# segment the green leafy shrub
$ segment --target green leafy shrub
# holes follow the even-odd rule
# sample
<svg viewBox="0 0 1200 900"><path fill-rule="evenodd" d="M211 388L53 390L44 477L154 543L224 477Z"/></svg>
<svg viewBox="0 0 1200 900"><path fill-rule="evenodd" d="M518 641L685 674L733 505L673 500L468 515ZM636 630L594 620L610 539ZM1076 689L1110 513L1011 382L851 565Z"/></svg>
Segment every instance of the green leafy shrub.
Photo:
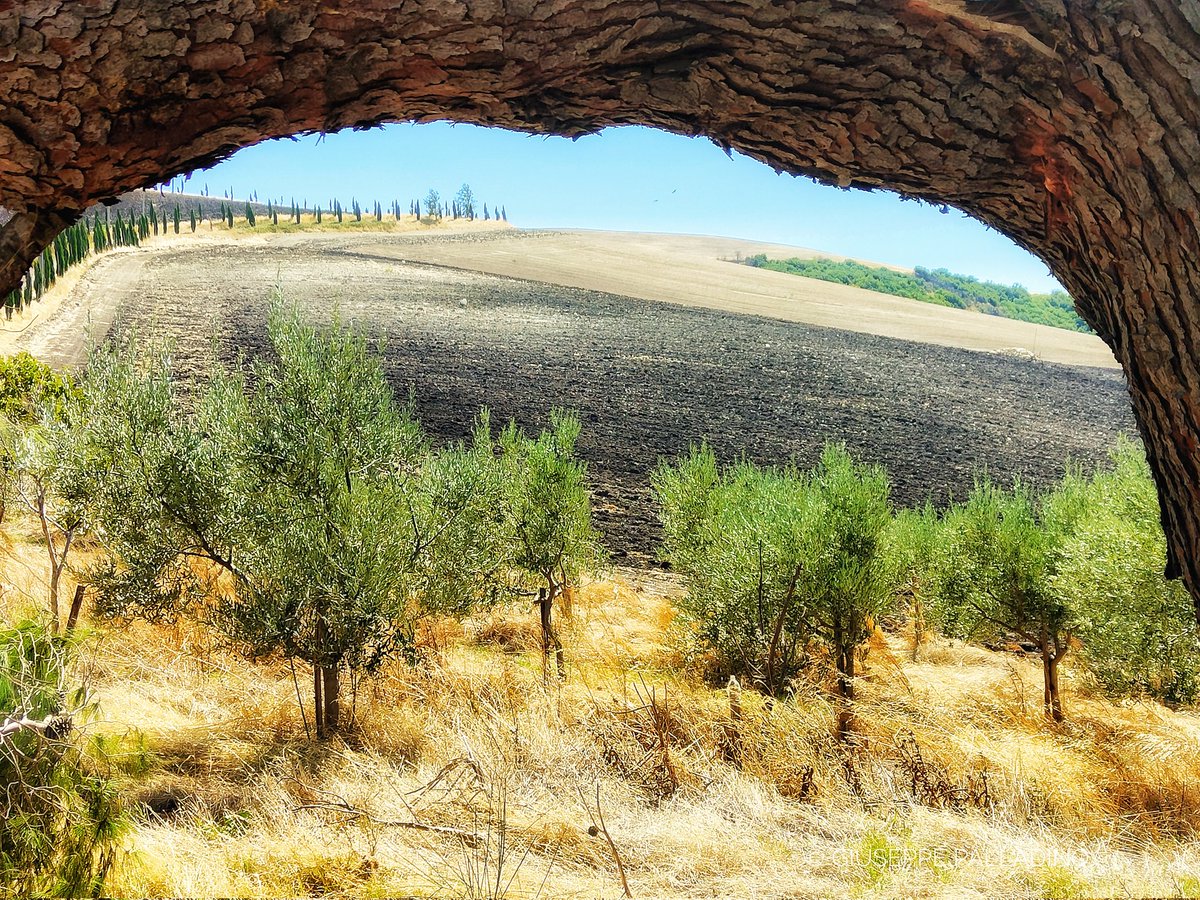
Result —
<svg viewBox="0 0 1200 900"><path fill-rule="evenodd" d="M1166 558L1165 538L1161 526L1157 493L1143 451L1135 444L1122 441L1112 453L1112 469L1095 473L1086 487L1087 515L1079 517L1073 532L1063 545L1061 562L1055 576L1055 586L1075 609L1083 660L1108 693L1119 696L1144 694L1175 703L1194 703L1200 690L1200 639L1191 600L1181 583L1163 578Z"/></svg>
<svg viewBox="0 0 1200 900"><path fill-rule="evenodd" d="M79 389L68 375L56 371L27 352L22 351L14 356L0 357L0 415L13 424L28 425L39 421L47 412L53 417L60 417L66 405L79 397Z"/></svg>
<svg viewBox="0 0 1200 900"><path fill-rule="evenodd" d="M74 645L71 640L52 636L41 625L25 624L0 631L0 780L5 788L0 800L0 897L64 897L101 896L124 820L119 800L100 760L82 750L72 738L73 721L87 710L85 693L69 688L66 671Z"/></svg>
<svg viewBox="0 0 1200 900"><path fill-rule="evenodd" d="M880 541L891 517L888 479L881 468L856 464L842 445L826 445L818 465L807 474L792 467L763 469L744 461L719 472L710 450L700 446L676 465L661 464L652 477L662 512L665 557L687 578L688 592L681 607L696 624L701 642L718 653L731 674L744 675L768 693L781 693L800 670L810 640L825 645L837 669L837 692L845 699L853 699L857 652L874 622L892 603L893 587Z"/></svg>

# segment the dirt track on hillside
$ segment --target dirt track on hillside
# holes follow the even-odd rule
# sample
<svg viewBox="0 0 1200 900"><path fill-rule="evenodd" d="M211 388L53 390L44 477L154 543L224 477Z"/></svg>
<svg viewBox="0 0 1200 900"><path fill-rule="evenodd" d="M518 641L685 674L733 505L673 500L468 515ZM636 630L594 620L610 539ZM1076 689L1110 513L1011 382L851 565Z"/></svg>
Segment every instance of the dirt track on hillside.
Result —
<svg viewBox="0 0 1200 900"><path fill-rule="evenodd" d="M760 462L812 461L825 440L844 440L860 457L887 465L899 503L965 494L977 469L985 466L1001 480L1018 473L1039 482L1056 477L1066 454L1097 460L1119 431L1134 428L1121 373L1097 368L1076 368L698 308L689 308L380 258L377 252L363 254L353 240L290 242L257 241L129 255L112 264L115 283L102 265L81 282L70 308L86 308L90 298L117 298L122 305L118 328L173 338L184 371L204 370L214 348L223 357L263 350L270 289L279 279L290 299L319 321L335 310L387 338L387 372L400 393L412 391L421 421L440 440L466 437L478 407L488 404L495 418L538 428L554 405L579 410L585 426L580 448L589 465L599 522L616 556L641 565L652 559L657 533L647 474L661 456L673 456L703 438L726 460L743 453Z"/></svg>

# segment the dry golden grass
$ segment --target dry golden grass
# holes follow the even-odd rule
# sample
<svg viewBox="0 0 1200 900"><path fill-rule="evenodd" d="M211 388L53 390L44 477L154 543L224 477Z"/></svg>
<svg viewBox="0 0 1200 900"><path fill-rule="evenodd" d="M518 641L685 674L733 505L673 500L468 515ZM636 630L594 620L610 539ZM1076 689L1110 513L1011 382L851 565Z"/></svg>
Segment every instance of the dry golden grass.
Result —
<svg viewBox="0 0 1200 900"><path fill-rule="evenodd" d="M100 701L101 717L87 727L113 758L137 819L107 890L129 896L217 896L620 897L622 890L606 826L635 897L879 897L1200 896L1200 716L1147 704L1117 705L1066 682L1068 723L1055 728L1041 718L1039 672L1031 661L931 639L912 663L909 636L876 634L867 655L852 747L833 740L836 711L819 684L798 684L794 702L707 686L694 674L704 666L688 657L670 599L679 589L666 577L622 571L577 590L560 625L570 667L567 682L544 685L532 610L515 606L463 623L433 623L424 631L425 661L414 669L398 664L347 692L355 726L324 747L307 740L286 661L249 662L221 646L201 627L97 626L79 666ZM11 532L2 603L8 621L37 609L44 595L41 552L31 534Z"/></svg>

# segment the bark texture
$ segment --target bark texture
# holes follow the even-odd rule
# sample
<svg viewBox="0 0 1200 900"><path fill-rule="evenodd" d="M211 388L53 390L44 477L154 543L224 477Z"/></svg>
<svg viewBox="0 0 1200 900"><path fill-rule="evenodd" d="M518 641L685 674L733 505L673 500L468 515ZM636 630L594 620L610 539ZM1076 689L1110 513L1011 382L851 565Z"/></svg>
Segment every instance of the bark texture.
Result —
<svg viewBox="0 0 1200 900"><path fill-rule="evenodd" d="M14 214L0 229L0 295L12 288L32 258L65 225L96 201L194 169L265 138L393 121L445 119L576 136L613 124L643 124L712 139L776 167L847 187L882 187L963 209L1016 239L1048 262L1121 361L1160 489L1171 554L1170 567L1200 599L1200 199L1200 4L1191 0L605 0L0 0L0 205Z"/></svg>

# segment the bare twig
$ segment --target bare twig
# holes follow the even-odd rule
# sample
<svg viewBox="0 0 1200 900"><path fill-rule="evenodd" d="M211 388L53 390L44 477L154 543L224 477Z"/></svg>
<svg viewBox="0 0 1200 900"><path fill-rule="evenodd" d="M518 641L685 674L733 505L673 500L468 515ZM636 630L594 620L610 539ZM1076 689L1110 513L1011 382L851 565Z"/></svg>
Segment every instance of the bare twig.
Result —
<svg viewBox="0 0 1200 900"><path fill-rule="evenodd" d="M303 804L292 808L293 812L316 810L341 813L352 819L361 819L379 827L402 828L455 837L472 847L480 845L483 839L478 833L471 831L444 826L438 826L420 822L383 819L376 818L366 811L351 804L340 798L337 802L316 802Z"/></svg>
<svg viewBox="0 0 1200 900"><path fill-rule="evenodd" d="M298 679L296 674L294 658L289 658L292 679L297 700L305 730L307 740L312 740L312 735L303 701L298 684Z"/></svg>
<svg viewBox="0 0 1200 900"><path fill-rule="evenodd" d="M605 838L615 862L625 898L633 898L626 875L621 857L604 820L600 798L600 788L598 782L595 787L595 816L580 788L580 796L592 825L588 832L594 836L601 835Z"/></svg>
<svg viewBox="0 0 1200 900"><path fill-rule="evenodd" d="M61 715L50 715L42 720L35 720L23 715L19 718L12 716L8 717L0 726L0 745L11 741L13 736L23 731L35 731L43 735L49 731L52 735L69 723L69 718Z"/></svg>

